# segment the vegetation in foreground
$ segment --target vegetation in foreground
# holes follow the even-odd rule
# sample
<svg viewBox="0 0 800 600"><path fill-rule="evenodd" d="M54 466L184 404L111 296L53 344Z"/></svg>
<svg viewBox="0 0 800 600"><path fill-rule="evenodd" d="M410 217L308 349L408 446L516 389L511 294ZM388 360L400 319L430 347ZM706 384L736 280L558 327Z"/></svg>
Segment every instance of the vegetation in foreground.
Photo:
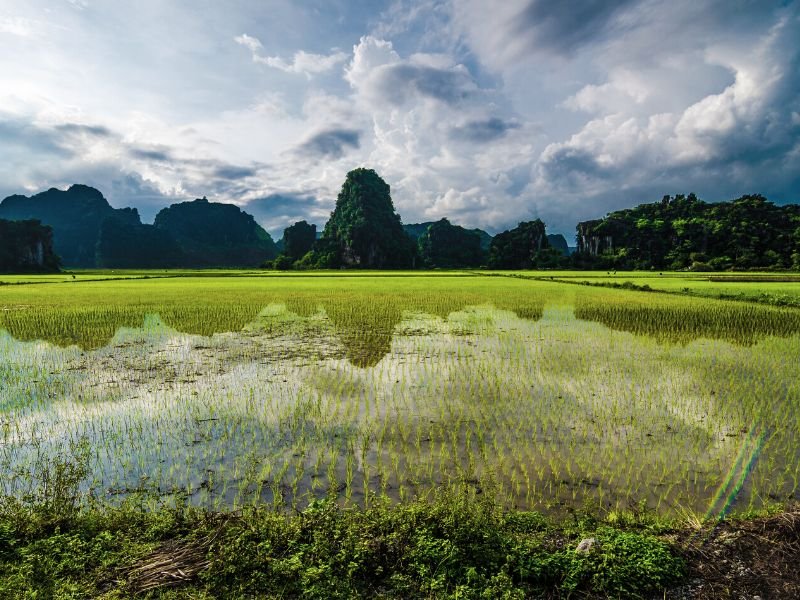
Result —
<svg viewBox="0 0 800 600"><path fill-rule="evenodd" d="M711 598L750 597L795 598L800 591L800 580L794 567L800 559L800 511L791 506L731 520L703 524L693 516L683 524L636 510L608 513L600 519L593 512L575 512L566 520L554 521L534 512L502 510L489 492L480 496L466 490L435 493L431 498L398 505L376 499L368 509L341 509L333 499L318 501L298 513L257 506L234 513L215 513L179 505L150 504L147 497L130 498L119 506L92 504L77 491L86 470L79 460L58 461L49 468L47 492L24 500L0 497L0 598L272 598L342 598L365 597L404 598Z"/></svg>
<svg viewBox="0 0 800 600"><path fill-rule="evenodd" d="M506 494L527 487L513 465L533 466L528 430L513 434L520 422L570 425L552 428L570 445L551 464L594 490L587 473L629 484L610 458L620 456L616 423L638 423L624 432L634 454L624 453L624 465L643 464L640 456L678 467L679 478L647 466L646 473L677 482L713 474L709 489L724 492L709 519L713 524L742 489L765 501L774 484L796 496L796 369L798 313L788 309L506 278L466 277L334 278L317 274L309 277L192 278L55 285L9 285L2 290L5 323L22 338L39 339L46 329L62 340L64 323L76 324L75 335L90 348L106 343L78 330L115 332L121 319L139 323L145 314L172 306L171 323L210 336L176 348L240 350L214 366L229 374L236 360L265 360L264 345L251 351L233 336L214 339L216 329L239 331L252 342L304 323L333 328L346 351L331 350L354 364L334 373L365 376L365 386L342 388L326 407L360 408L357 400L383 380L419 381L430 363L462 386L428 394L398 387L379 405L389 411L365 415L373 429L413 440L435 439L434 452L419 454L398 442L377 470L390 482L406 468L394 456L423 456L414 466L448 467L448 456L460 456L461 424L481 425L499 462L492 470L499 488L448 486L392 506L377 486L366 508L342 507L341 484L321 487L341 494L287 510L291 497L276 475L271 484L284 493L285 505L255 502L230 513L189 508L179 492L160 502L143 491L94 504L74 491L76 482L89 479L81 461L63 463L61 451L48 463L41 441L55 438L41 420L51 414L54 425L72 423L62 440L78 438L87 415L126 456L134 456L133 439L141 441L145 418L101 420L98 409L134 399L121 387L92 386L114 373L141 391L148 375L116 368L130 358L150 356L131 331L101 353L85 352L93 368L75 376L87 385L69 388L65 376L83 351L16 342L6 335L5 380L20 405L7 407L4 423L28 423L34 428L22 439L10 429L2 451L12 459L33 449L41 469L4 471L41 479L27 495L0 498L0 598L150 597L611 597L798 597L800 517L795 509L758 519L703 526L697 516L691 528L615 505L592 511L577 500L558 522L532 512L510 510ZM195 453L209 467L207 450L224 448L223 441L246 439L237 416L219 403L232 389L215 387L181 351L176 363L192 369L164 378L164 352L151 374L166 407L192 407L189 432L159 420L158 432L179 432L160 448ZM359 488L360 430L336 426L359 422L356 414L325 410L333 435L329 453L314 455L344 468L330 480L348 485L348 462ZM735 458L726 451L709 470L696 461L706 426L714 447L747 450L760 459L752 472L740 453L730 474L718 468ZM282 402L280 429L302 445L313 441L291 424L308 421L308 405ZM430 419L413 423L394 409L427 397L448 399ZM275 469L291 480L315 467L291 448ZM554 393L533 392L524 374L553 375ZM704 398L717 412L676 411L679 398ZM213 443L191 430L210 416L222 428ZM504 354L473 355L473 340L482 350L495 335ZM190 397L190 379L208 391L208 407ZM72 399L66 413L51 412L55 392ZM289 307L278 313L258 313L264 302L282 300ZM647 483L626 493L655 490L666 499L672 488ZM497 301L524 319L493 309L463 309ZM431 338L429 345L423 325L458 335ZM164 349L184 338L162 328ZM633 415L618 410L637 402L649 411ZM492 401L470 406L469 388ZM574 306L574 314L546 307L556 301ZM262 389L273 360L253 378ZM698 438L686 437L681 420L694 424ZM570 422L578 406L591 409L581 421ZM575 552L588 537L595 540L589 553ZM563 374L568 372L582 387L569 390ZM240 369L233 382L247 400ZM689 342L697 337L729 340L725 343ZM103 372L103 356L121 360ZM544 399L520 411L521 399ZM600 363L614 366L605 375L594 369ZM487 390L477 385L486 378L497 383ZM108 424L132 434L118 438ZM731 424L755 424L748 433ZM557 497L541 487L539 499ZM169 469L165 482L183 473ZM174 397L160 388L176 385ZM670 412L657 413L663 399ZM330 391L330 378L317 381ZM254 317L264 330L248 326ZM432 316L422 320L412 308ZM679 494L682 507L691 495ZM605 398L621 400L606 407Z"/></svg>
<svg viewBox="0 0 800 600"><path fill-rule="evenodd" d="M558 524L532 512L505 511L487 495L464 491L435 494L433 498L397 505L376 499L368 509L341 509L332 499L319 501L296 513L255 506L236 513L213 513L181 506L148 506L145 498L131 498L118 507L85 504L77 486L88 472L79 460L57 461L43 476L49 479L41 494L21 501L6 497L0 501L0 598L120 598L140 594L150 597L235 598L256 597L309 598L395 597L400 598L511 598L568 596L574 593L608 596L645 597L679 583L686 574L686 563L662 536L665 526L636 514L614 515L613 524L577 514L572 520Z"/></svg>

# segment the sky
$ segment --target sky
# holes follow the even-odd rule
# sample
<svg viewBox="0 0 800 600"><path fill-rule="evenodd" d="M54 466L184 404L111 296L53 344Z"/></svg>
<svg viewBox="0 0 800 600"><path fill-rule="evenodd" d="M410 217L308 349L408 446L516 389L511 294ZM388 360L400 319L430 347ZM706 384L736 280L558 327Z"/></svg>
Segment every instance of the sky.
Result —
<svg viewBox="0 0 800 600"><path fill-rule="evenodd" d="M114 207L135 206L147 223L166 205L199 197L240 205L278 239L287 225L301 219L324 226L347 172L356 167L374 168L388 183L404 224L441 219L495 233L538 217L553 231L573 240L576 222L673 194L693 192L706 201L728 200L748 193L761 193L777 203L800 202L800 1L754 0L550 0L136 0L0 0L0 197L81 183L98 187Z"/></svg>

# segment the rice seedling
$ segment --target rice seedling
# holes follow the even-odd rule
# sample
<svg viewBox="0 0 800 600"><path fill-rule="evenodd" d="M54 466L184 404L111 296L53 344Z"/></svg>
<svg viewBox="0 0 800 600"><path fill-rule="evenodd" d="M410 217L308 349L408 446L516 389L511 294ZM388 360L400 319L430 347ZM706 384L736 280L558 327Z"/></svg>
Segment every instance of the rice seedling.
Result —
<svg viewBox="0 0 800 600"><path fill-rule="evenodd" d="M299 508L328 494L344 504L366 504L377 494L403 503L443 487L496 488L510 506L555 510L592 504L611 511L642 503L663 512L719 513L798 495L800 422L795 414L800 392L800 313L789 308L505 277L402 276L192 277L86 282L79 285L28 284L0 287L0 464L2 492L22 497L36 492L37 470L84 439L90 459L84 489L112 501L143 492L220 509L263 503Z"/></svg>

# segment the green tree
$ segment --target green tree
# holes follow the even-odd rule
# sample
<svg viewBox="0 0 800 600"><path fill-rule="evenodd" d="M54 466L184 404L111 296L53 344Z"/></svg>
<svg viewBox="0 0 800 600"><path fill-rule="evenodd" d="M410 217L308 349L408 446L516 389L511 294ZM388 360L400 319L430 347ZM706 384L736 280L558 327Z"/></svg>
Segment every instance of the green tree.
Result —
<svg viewBox="0 0 800 600"><path fill-rule="evenodd" d="M9 221L0 219L0 272L47 272L58 271L60 260L53 250L53 232L51 227L42 225L38 220Z"/></svg>
<svg viewBox="0 0 800 600"><path fill-rule="evenodd" d="M317 267L334 268L341 266L379 269L386 268L409 268L414 266L416 253L413 240L404 232L400 217L395 211L391 198L389 185L372 169L359 168L349 172L338 196L335 208L314 250L313 261Z"/></svg>
<svg viewBox="0 0 800 600"><path fill-rule="evenodd" d="M707 203L700 200L693 194L664 197L660 202L640 205L634 208L609 213L606 218L578 223L578 251L572 261L576 266L589 267L696 269L700 268L719 269L788 268L792 263L792 254L800 249L800 240L795 232L800 224L800 205L776 206L761 195L747 195L729 202Z"/></svg>
<svg viewBox="0 0 800 600"><path fill-rule="evenodd" d="M316 240L316 225L310 224L303 220L293 224L285 229L283 235L284 245L283 254L292 259L297 260L301 258L311 250Z"/></svg>
<svg viewBox="0 0 800 600"><path fill-rule="evenodd" d="M480 266L484 258L483 252L481 248L481 238L479 234L459 226L453 225L444 217L439 221L431 224L423 234L419 237L418 244L420 258L425 266L429 268L460 268Z"/></svg>
<svg viewBox="0 0 800 600"><path fill-rule="evenodd" d="M535 268L539 251L549 248L544 223L539 219L532 221L519 223L516 228L500 233L494 237L490 246L488 262L490 268L499 269L528 269Z"/></svg>
<svg viewBox="0 0 800 600"><path fill-rule="evenodd" d="M204 198L193 201L175 204L161 210L157 215L154 222L156 228L167 233L175 240L186 257L187 266L222 267L247 266L258 266L277 255L277 250L271 237L249 214L232 204L210 202Z"/></svg>

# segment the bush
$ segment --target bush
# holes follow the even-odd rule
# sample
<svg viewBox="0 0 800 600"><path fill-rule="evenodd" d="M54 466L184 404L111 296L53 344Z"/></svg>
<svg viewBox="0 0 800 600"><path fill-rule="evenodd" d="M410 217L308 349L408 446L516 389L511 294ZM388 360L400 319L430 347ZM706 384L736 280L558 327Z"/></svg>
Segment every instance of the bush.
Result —
<svg viewBox="0 0 800 600"><path fill-rule="evenodd" d="M75 510L70 502L47 505L67 512L57 528L31 527L25 521L42 510L36 506L15 504L24 511L0 512L0 597L93 597L105 592L110 597L129 597L133 591L125 587L126 574L137 562L146 560L165 541L174 549L207 538L209 566L172 597L210 597L243 598L272 596L314 598L391 597L414 598L521 598L589 592L618 597L636 597L660 591L681 578L686 568L665 543L652 536L597 525L595 519L583 518L568 529L531 512L504 511L488 491L480 495L468 489L437 493L434 498L397 505L374 497L366 509L342 509L332 500L316 501L300 512L288 513L265 507L252 507L237 515L217 515L182 505L145 508L132 499L119 507L87 505ZM596 547L584 555L573 550L580 539L588 534L598 540Z"/></svg>

